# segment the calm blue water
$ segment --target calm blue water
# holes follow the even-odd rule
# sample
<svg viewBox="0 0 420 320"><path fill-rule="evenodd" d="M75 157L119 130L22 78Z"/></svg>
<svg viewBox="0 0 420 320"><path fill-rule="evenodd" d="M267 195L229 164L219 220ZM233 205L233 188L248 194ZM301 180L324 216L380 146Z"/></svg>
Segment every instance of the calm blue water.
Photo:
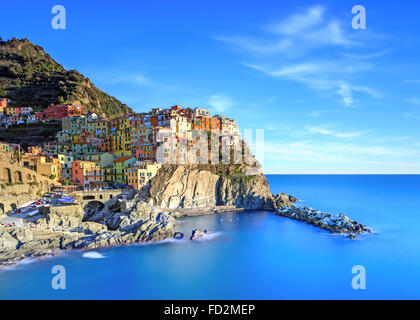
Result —
<svg viewBox="0 0 420 320"><path fill-rule="evenodd" d="M106 257L102 259L90 259L82 257L83 252L74 252L58 257L41 260L12 269L0 272L0 299L64 299L246 299L420 299L420 176L340 176L282 175L278 176L268 176L273 193L286 192L303 200L302 204L333 213L343 212L374 229L378 234L364 236L356 241L333 235L304 223L276 216L268 212L254 212L190 218L183 219L177 229L186 233L197 227L210 229L216 234L210 239L198 242L182 241L151 245L139 245L96 250ZM63 291L54 291L51 286L51 267L57 263L66 267L67 289ZM353 290L351 284L352 277L351 270L354 265L363 265L366 269L367 290Z"/></svg>

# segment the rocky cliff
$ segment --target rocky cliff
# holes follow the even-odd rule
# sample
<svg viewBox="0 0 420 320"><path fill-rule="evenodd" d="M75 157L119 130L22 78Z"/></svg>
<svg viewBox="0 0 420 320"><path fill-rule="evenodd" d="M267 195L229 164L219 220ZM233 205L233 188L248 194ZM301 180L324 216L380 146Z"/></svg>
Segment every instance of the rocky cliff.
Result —
<svg viewBox="0 0 420 320"><path fill-rule="evenodd" d="M178 166L165 166L159 170L158 174L151 180L146 192L145 196L155 206L166 209L207 207L214 206L233 206L237 208L275 210L276 208L276 201L270 191L268 182L260 170L256 175L248 175L247 166L241 165L219 165L215 166L207 165L194 165L188 166L180 165Z"/></svg>

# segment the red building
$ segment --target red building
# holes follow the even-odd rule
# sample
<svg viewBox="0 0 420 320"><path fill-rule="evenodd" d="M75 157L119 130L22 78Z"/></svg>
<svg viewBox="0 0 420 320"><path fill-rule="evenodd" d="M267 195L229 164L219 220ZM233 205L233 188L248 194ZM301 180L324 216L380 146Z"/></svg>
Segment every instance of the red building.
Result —
<svg viewBox="0 0 420 320"><path fill-rule="evenodd" d="M36 119L39 120L60 120L64 118L69 117L78 116L82 114L82 110L80 106L78 106L71 104L61 104L59 105L50 105L47 109L42 112L37 112L36 115Z"/></svg>

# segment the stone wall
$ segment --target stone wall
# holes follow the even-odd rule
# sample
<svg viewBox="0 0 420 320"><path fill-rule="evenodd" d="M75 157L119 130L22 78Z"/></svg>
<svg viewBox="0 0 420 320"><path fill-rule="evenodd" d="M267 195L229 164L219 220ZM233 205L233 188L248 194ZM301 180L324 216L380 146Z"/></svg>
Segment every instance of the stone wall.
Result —
<svg viewBox="0 0 420 320"><path fill-rule="evenodd" d="M47 191L50 186L58 185L58 183L38 174L34 171L20 166L2 155L0 158L0 214L4 213L31 201L39 199L41 195Z"/></svg>
<svg viewBox="0 0 420 320"><path fill-rule="evenodd" d="M15 164L11 164L10 162L2 161L0 164L0 183L5 185L9 184L28 183L37 183L40 187L44 187L53 185L58 184L47 177L38 174L34 171Z"/></svg>

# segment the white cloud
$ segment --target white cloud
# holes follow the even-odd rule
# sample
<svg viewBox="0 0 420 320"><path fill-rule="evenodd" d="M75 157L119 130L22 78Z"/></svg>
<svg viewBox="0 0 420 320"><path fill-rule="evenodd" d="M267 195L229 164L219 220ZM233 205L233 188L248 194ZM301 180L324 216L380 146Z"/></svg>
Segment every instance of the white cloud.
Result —
<svg viewBox="0 0 420 320"><path fill-rule="evenodd" d="M246 66L264 73L270 76L281 78L285 80L291 80L304 83L315 89L323 91L329 91L334 93L340 97L340 102L347 107L351 106L355 103L355 99L353 98L354 92L362 92L367 94L374 98L380 98L381 94L370 88L365 86L355 86L350 84L350 83L339 79L352 74L356 71L367 69L369 66L364 64L360 65L355 65L350 68L348 67L343 67L339 64L335 62L304 62L299 64L293 64L284 66L278 69L262 67L262 66L254 64L243 64Z"/></svg>
<svg viewBox="0 0 420 320"><path fill-rule="evenodd" d="M216 94L218 95L214 95L210 96L208 103L210 106L218 112L223 112L232 107L236 104L233 99L228 96L220 94Z"/></svg>
<svg viewBox="0 0 420 320"><path fill-rule="evenodd" d="M231 44L247 52L251 52L271 55L280 53L287 56L299 56L311 50L328 46L346 47L358 45L358 42L354 40L355 36L353 34L345 32L342 22L337 19L325 16L326 8L322 6L314 6L301 13L294 14L279 22L268 25L263 28L264 33L261 37L239 36L212 36L215 40Z"/></svg>
<svg viewBox="0 0 420 320"><path fill-rule="evenodd" d="M365 134L365 132L358 131L352 132L341 132L330 129L328 126L309 126L305 129L307 129L307 133L314 134L312 133L318 134L336 137L336 138L349 139L359 137Z"/></svg>
<svg viewBox="0 0 420 320"><path fill-rule="evenodd" d="M346 106L348 107L352 105L354 102L352 94L352 91L350 87L347 83L343 83L341 84L340 84L337 92L342 98L342 103Z"/></svg>
<svg viewBox="0 0 420 320"><path fill-rule="evenodd" d="M420 99L418 98L410 98L408 101L409 103L420 106Z"/></svg>
<svg viewBox="0 0 420 320"><path fill-rule="evenodd" d="M295 35L301 33L301 32L314 27L324 21L324 17L325 9L323 6L316 6L308 9L303 13L295 14L291 16L284 21L268 26L266 29L273 33L276 33L286 35Z"/></svg>
<svg viewBox="0 0 420 320"><path fill-rule="evenodd" d="M384 56L393 51L390 49L386 49L377 52L365 54L361 54L345 53L341 53L342 56L347 58L360 61L363 60L369 60L378 58Z"/></svg>
<svg viewBox="0 0 420 320"><path fill-rule="evenodd" d="M253 53L278 55L278 61L271 59L264 61L260 55L257 62L247 63L243 65L265 73L270 76L304 83L315 90L327 91L339 98L340 103L349 108L357 102L356 93L364 93L375 99L381 98L382 95L375 90L359 83L355 84L352 79L366 71L372 71L373 67L372 59L386 54L391 50L384 50L368 54L354 53L355 49L363 47L366 43L366 37L357 35L351 30L350 25L347 31L343 22L327 14L327 9L323 6L312 6L303 11L291 15L280 21L264 27L265 33L258 37L216 37L217 40L232 44L246 53ZM326 51L329 55L317 55L321 50L330 49L330 47L339 47L340 51ZM313 61L314 56L320 57L319 61Z"/></svg>
<svg viewBox="0 0 420 320"><path fill-rule="evenodd" d="M374 144L359 144L344 142L319 142L315 140L300 140L302 141L285 142L285 141L273 143L266 142L264 146L265 154L265 164L269 160L279 163L285 160L282 171L289 173L293 171L297 173L420 173L420 151L412 146L405 146L393 147ZM272 169L276 174L279 169L278 165ZM336 166L330 166L333 162Z"/></svg>
<svg viewBox="0 0 420 320"><path fill-rule="evenodd" d="M271 54L282 53L287 52L292 49L293 44L291 40L287 39L282 39L275 41L270 40L268 41L250 38L249 37L231 36L214 36L213 39L219 41L231 44L235 46L248 52L249 51L254 52L260 54Z"/></svg>
<svg viewBox="0 0 420 320"><path fill-rule="evenodd" d="M152 85L152 83L150 79L141 74L131 74L133 75L128 75L113 77L109 77L106 82L108 83L115 84L131 84L143 86L148 86Z"/></svg>

